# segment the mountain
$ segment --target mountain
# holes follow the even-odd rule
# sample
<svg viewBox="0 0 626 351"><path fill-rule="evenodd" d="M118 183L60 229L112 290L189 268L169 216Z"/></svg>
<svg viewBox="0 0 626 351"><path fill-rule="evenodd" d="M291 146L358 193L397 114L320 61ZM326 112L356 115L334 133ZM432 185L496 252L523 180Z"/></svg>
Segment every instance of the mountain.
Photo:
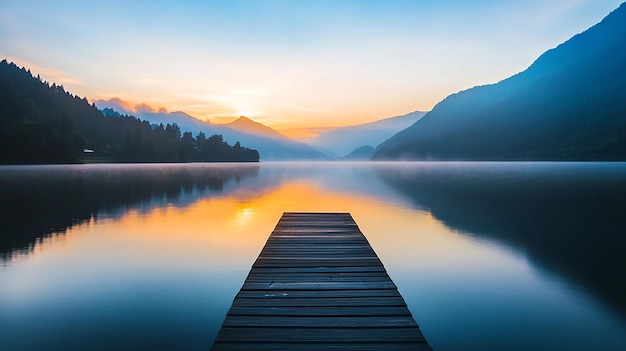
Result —
<svg viewBox="0 0 626 351"><path fill-rule="evenodd" d="M498 83L477 87L451 95L439 103L419 121L378 146L374 159L506 160L626 160L626 44L626 4L622 4L598 24L542 55L526 70Z"/></svg>
<svg viewBox="0 0 626 351"><path fill-rule="evenodd" d="M275 139L288 139L284 135L275 130L260 123L254 121L244 116L241 116L236 120L232 122L222 125L229 128L243 133L255 135Z"/></svg>
<svg viewBox="0 0 626 351"><path fill-rule="evenodd" d="M285 161L308 160L326 160L328 158L308 145L304 143L293 140L284 136L273 138L266 136L266 134L252 134L233 129L223 125L212 125L216 126L216 130L220 130L226 140L240 140L249 146L259 150L262 161Z"/></svg>
<svg viewBox="0 0 626 351"><path fill-rule="evenodd" d="M101 112L104 116L108 116L121 117L121 114L118 112L110 108L105 108L101 110Z"/></svg>
<svg viewBox="0 0 626 351"><path fill-rule="evenodd" d="M366 160L370 160L372 156L375 152L375 148L369 145L365 145L358 148L357 148L347 155L341 158L341 160L348 161Z"/></svg>
<svg viewBox="0 0 626 351"><path fill-rule="evenodd" d="M115 98L108 100L99 100L94 103L101 109L111 109L126 114L134 115L155 124L176 123L184 131L190 132L195 135L200 132L210 135L215 134L223 135L224 140L232 144L238 141L247 146L258 150L262 161L320 160L324 160L328 158L308 145L289 138L271 128L243 116L229 124L214 124L208 121L202 121L184 112L179 111L173 112L168 112L164 110L157 110L143 104L133 108L128 108L126 103L119 99Z"/></svg>
<svg viewBox="0 0 626 351"><path fill-rule="evenodd" d="M118 114L129 115L137 117L143 120L147 120L152 124L165 124L175 122L184 131L202 131L206 134L213 134L206 128L214 125L205 122L193 117L185 112L179 111L168 112L163 109L158 110L144 104L134 106L118 98L112 98L108 100L97 100L93 103L105 114L112 115ZM216 129L217 134L221 134Z"/></svg>
<svg viewBox="0 0 626 351"><path fill-rule="evenodd" d="M351 152L355 149L364 145L378 145L391 137L395 134L411 125L424 116L425 112L416 111L405 115L388 118L369 123L337 128L326 131L314 138L306 140L307 143L319 150L323 150L338 155L345 155Z"/></svg>
<svg viewBox="0 0 626 351"><path fill-rule="evenodd" d="M237 120L220 126L227 128L232 131L240 133L239 136L245 140L247 145L254 145L261 150L261 156L263 160L324 160L329 159L321 153L305 143L299 142L289 138L277 131L260 123L254 121L244 116L240 116ZM232 132L223 131L225 135L233 136L230 138L236 138L240 137Z"/></svg>

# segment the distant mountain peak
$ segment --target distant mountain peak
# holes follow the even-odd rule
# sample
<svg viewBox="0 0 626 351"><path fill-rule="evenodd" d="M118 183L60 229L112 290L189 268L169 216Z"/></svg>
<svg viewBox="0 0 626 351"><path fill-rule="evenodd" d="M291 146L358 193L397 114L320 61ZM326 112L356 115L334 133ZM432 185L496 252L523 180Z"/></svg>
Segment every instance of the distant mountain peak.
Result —
<svg viewBox="0 0 626 351"><path fill-rule="evenodd" d="M255 121L245 116L241 116L237 119L229 123L223 125L223 126L245 133L259 135L269 138L276 139L285 139L285 136L279 132L261 123Z"/></svg>
<svg viewBox="0 0 626 351"><path fill-rule="evenodd" d="M120 113L113 109L109 108L105 108L101 110L101 111L104 116L113 116L120 117L121 115Z"/></svg>
<svg viewBox="0 0 626 351"><path fill-rule="evenodd" d="M363 124L334 128L321 133L316 137L305 141L319 150L323 150L338 155L347 155L357 148L366 145L378 145L402 130L408 127L425 115L425 112L415 111L405 115L387 118L380 120Z"/></svg>
<svg viewBox="0 0 626 351"><path fill-rule="evenodd" d="M257 126L261 126L272 129L271 128L266 126L261 123L255 121L248 117L244 116L240 116L240 117L233 121L226 124L227 125L235 125L239 124L243 125L244 124Z"/></svg>

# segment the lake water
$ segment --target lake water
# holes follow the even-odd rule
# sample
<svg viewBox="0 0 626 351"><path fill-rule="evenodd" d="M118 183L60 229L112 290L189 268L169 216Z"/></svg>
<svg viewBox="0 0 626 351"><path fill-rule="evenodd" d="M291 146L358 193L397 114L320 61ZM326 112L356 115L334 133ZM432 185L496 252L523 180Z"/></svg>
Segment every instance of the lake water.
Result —
<svg viewBox="0 0 626 351"><path fill-rule="evenodd" d="M0 166L0 346L1 350L206 350L210 346L233 299L276 222L284 211L350 212L384 264L434 350L626 350L626 163L266 163L243 164Z"/></svg>

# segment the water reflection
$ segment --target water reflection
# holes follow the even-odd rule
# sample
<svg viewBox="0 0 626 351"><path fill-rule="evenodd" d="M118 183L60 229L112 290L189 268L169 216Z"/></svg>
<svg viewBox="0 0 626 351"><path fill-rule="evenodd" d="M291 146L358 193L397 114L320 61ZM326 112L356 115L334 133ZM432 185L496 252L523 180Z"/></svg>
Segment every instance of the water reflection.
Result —
<svg viewBox="0 0 626 351"><path fill-rule="evenodd" d="M626 234L626 164L547 164L505 163L499 164L483 163L435 163L424 167L399 166L378 169L378 174L383 181L414 201L415 205L428 210L434 217L443 221L448 227L491 240L495 239L527 255L534 265L592 289L626 315L626 280L624 276L626 265Z"/></svg>
<svg viewBox="0 0 626 351"><path fill-rule="evenodd" d="M63 234L68 228L80 223L105 216L119 217L131 208L138 208L145 211L158 206L173 205L181 206L197 200L199 197L236 190L236 185L224 190L225 184L231 181L237 183L246 178L258 175L259 169L258 165L218 165L203 164L183 165L177 164L145 165L121 165L42 166L21 166L9 167L3 166L0 170L0 221L3 227L3 234L0 238L0 259L5 260L10 259L14 254L27 252L33 249L34 244L51 235Z"/></svg>
<svg viewBox="0 0 626 351"><path fill-rule="evenodd" d="M490 350L511 349L580 350L587 349L622 350L626 340L624 269L624 240L626 164L358 163L271 164L107 165L34 167L0 167L0 218L3 224L0 251L5 261L0 267L0 341L10 350L206 349L211 343L238 288L283 211L326 211L351 212L400 289L431 345L437 350Z"/></svg>

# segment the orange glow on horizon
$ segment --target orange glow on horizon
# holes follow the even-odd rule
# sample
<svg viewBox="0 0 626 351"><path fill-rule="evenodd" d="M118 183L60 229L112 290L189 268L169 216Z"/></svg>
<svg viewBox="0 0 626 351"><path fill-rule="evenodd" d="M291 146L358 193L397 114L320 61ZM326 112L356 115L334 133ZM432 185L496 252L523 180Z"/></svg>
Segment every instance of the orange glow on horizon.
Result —
<svg viewBox="0 0 626 351"><path fill-rule="evenodd" d="M269 107L237 100L237 96L200 97L183 95L172 98L166 101L158 98L139 98L138 102L132 102L116 96L100 95L100 98L89 100L100 108L107 107L112 108L118 112L131 114L141 118L141 113L163 113L182 112L198 120L218 125L228 124L243 116L271 128L288 137L298 140L304 140L313 138L326 130L368 123L395 116L403 115L414 111L397 107L392 110L387 109L362 111L355 108L349 113L328 110L318 111L299 111L295 113L286 109L278 113L268 113ZM217 104L210 101L211 98L219 98L221 103ZM171 122L175 122L178 117L172 116Z"/></svg>

